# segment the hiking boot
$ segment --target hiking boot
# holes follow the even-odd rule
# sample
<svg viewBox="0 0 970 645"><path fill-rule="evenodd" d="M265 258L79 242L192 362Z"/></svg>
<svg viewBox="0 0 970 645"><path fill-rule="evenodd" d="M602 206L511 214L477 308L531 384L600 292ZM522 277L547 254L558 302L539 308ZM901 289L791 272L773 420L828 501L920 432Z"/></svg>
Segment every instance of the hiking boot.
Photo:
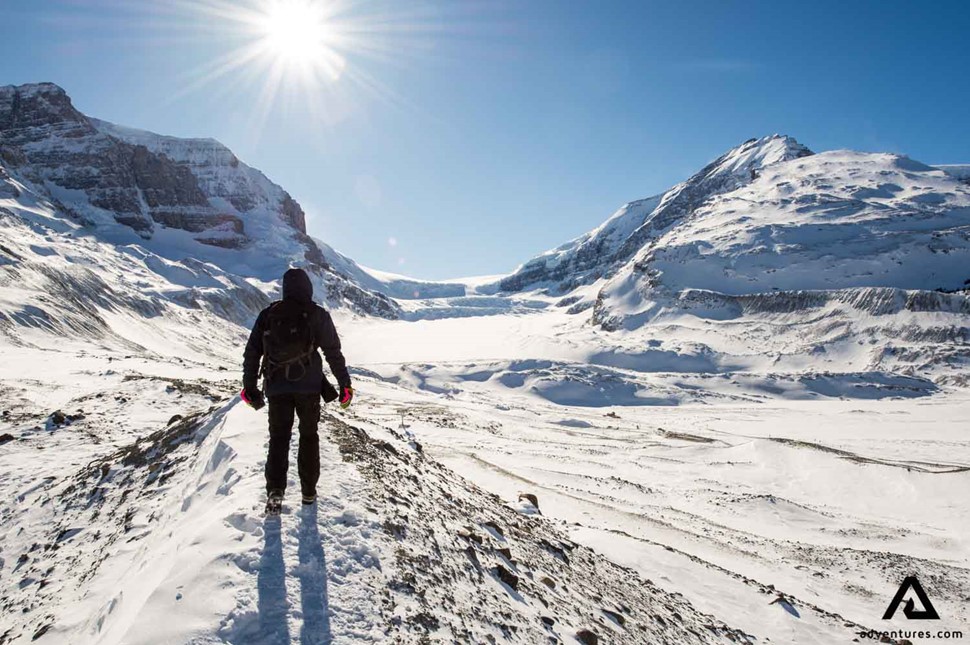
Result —
<svg viewBox="0 0 970 645"><path fill-rule="evenodd" d="M317 496L315 492L308 494L304 493L302 496L302 505L310 505L316 502Z"/></svg>
<svg viewBox="0 0 970 645"><path fill-rule="evenodd" d="M271 516L277 516L281 514L284 495L283 491L279 490L274 490L268 492L265 510L266 515Z"/></svg>

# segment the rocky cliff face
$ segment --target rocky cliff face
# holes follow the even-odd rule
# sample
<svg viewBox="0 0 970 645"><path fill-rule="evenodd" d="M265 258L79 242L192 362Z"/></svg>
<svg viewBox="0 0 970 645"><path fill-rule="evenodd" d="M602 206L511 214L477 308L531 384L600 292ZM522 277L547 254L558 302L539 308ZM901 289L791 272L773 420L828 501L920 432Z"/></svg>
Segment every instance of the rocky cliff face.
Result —
<svg viewBox="0 0 970 645"><path fill-rule="evenodd" d="M263 282L276 280L289 265L305 266L314 277L318 292L331 307L346 307L359 313L396 318L398 306L385 295L364 288L351 277L337 270L307 233L305 213L295 199L260 172L244 164L226 147L213 139L180 139L120 126L86 116L76 109L65 91L52 83L0 87L0 169L91 230L101 231L115 239L135 238L155 253L173 260L200 259ZM0 182L13 191L14 182ZM228 255L221 250L238 252Z"/></svg>
<svg viewBox="0 0 970 645"><path fill-rule="evenodd" d="M214 208L190 169L141 145L133 145L100 132L90 120L74 108L68 95L55 84L0 88L0 131L6 164L21 177L39 186L46 186L54 197L85 218L95 221L98 214L107 214L149 238L158 225L179 228L196 234L217 227L234 232L231 245L242 246L246 241L241 220L234 214Z"/></svg>

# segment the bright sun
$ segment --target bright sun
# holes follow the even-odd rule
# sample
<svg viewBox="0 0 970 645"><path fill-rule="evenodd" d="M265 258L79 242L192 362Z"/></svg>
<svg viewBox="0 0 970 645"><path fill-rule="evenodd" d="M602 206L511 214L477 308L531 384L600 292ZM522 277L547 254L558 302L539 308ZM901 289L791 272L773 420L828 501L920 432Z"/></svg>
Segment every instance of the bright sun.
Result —
<svg viewBox="0 0 970 645"><path fill-rule="evenodd" d="M332 48L333 35L322 4L308 0L277 0L267 5L265 9L264 23L261 27L267 49L281 62L287 65L308 66L320 65L329 66L333 64L334 52Z"/></svg>
<svg viewBox="0 0 970 645"><path fill-rule="evenodd" d="M224 54L187 73L188 81L181 93L185 94L227 77L239 88L250 86L259 90L249 108L254 131L259 131L268 116L277 104L312 114L315 122L338 123L354 110L360 97L365 94L387 101L396 100L396 95L370 73L374 62L402 64L420 43L419 39L425 28L422 22L403 9L411 6L408 2L381 4L356 0L171 0L201 33L227 45Z"/></svg>

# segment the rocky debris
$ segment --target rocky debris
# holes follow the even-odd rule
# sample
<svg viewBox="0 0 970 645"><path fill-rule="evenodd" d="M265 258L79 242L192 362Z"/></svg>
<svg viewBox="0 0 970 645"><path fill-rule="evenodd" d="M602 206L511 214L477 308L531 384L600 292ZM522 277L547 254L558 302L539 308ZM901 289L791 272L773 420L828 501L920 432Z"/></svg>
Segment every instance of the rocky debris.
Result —
<svg viewBox="0 0 970 645"><path fill-rule="evenodd" d="M86 417L82 409L73 414L66 414L60 410L56 410L47 417L45 424L47 429L50 430L70 425L76 421L82 420Z"/></svg>
<svg viewBox="0 0 970 645"><path fill-rule="evenodd" d="M492 531L500 537L504 539L504 534L501 528L498 524L493 521L489 520L482 524L483 527Z"/></svg>
<svg viewBox="0 0 970 645"><path fill-rule="evenodd" d="M206 379L200 378L187 381L183 379L140 374L128 374L123 378L123 382L140 381L152 381L166 384L165 389L166 394L190 395L203 397L213 402L222 401L236 393L236 385L228 381L220 381L216 382ZM169 424L182 419L181 415L176 414L170 419Z"/></svg>
<svg viewBox="0 0 970 645"><path fill-rule="evenodd" d="M639 643L749 643L747 636L698 611L681 596L665 592L630 569L620 567L587 548L572 543L540 515L522 515L422 453L396 447L406 445L406 438L387 428L394 441L371 438L363 429L347 424L344 417L325 414L332 438L345 461L354 464L371 488L370 501L394 542L393 557L382 558L382 569L389 586L384 602L388 639L397 643L446 642L495 642L497 633L510 643L567 642L584 631L597 638L594 642ZM603 607L627 608L622 621L611 618Z"/></svg>
<svg viewBox="0 0 970 645"><path fill-rule="evenodd" d="M483 544L483 537L474 532L474 530L468 527L465 527L458 532L458 535L470 541L474 542L479 545Z"/></svg>
<svg viewBox="0 0 970 645"><path fill-rule="evenodd" d="M595 303L595 300L583 300L573 305L567 309L567 314L572 315L576 315L585 312L594 307Z"/></svg>
<svg viewBox="0 0 970 645"><path fill-rule="evenodd" d="M572 548L571 544L564 541L557 541L556 543L544 538L539 541L539 545L545 550L560 560L568 564L569 560L568 554L568 550Z"/></svg>
<svg viewBox="0 0 970 645"><path fill-rule="evenodd" d="M0 434L0 445L2 445L6 443L14 440L15 438L14 436L8 433L2 433L4 434Z"/></svg>
<svg viewBox="0 0 970 645"><path fill-rule="evenodd" d="M797 617L799 614L792 601L783 593L779 593L769 604L777 604L790 614L791 614Z"/></svg>
<svg viewBox="0 0 970 645"><path fill-rule="evenodd" d="M626 618L620 613L611 610L605 609L600 610L609 618L620 625L620 626L624 626L626 622Z"/></svg>
<svg viewBox="0 0 970 645"><path fill-rule="evenodd" d="M519 578L514 574L503 566L498 564L494 569L494 573L499 580L510 587L513 591L518 591Z"/></svg>
<svg viewBox="0 0 970 645"><path fill-rule="evenodd" d="M536 495L531 493L519 493L518 498L521 501L527 501L533 505L537 510L539 507L538 500Z"/></svg>
<svg viewBox="0 0 970 645"><path fill-rule="evenodd" d="M576 639L584 645L597 645L599 642L599 636L590 630L586 629L581 629L576 634Z"/></svg>

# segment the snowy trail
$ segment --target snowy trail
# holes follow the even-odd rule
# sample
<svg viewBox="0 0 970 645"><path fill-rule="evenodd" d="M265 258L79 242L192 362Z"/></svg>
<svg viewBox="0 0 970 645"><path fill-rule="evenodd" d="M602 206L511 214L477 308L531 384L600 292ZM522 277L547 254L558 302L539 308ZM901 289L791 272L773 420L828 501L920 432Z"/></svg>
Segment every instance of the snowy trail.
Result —
<svg viewBox="0 0 970 645"><path fill-rule="evenodd" d="M218 634L229 642L325 643L353 639L359 642L379 642L383 637L378 591L382 585L377 544L380 539L372 513L364 509L362 483L354 468L343 463L335 446L324 437L321 443L321 477L318 504L301 508L298 501L299 488L294 465L289 472L288 495L281 518L262 517L264 481L262 471L267 435L265 412L256 413L239 404L227 417L226 442L239 449L236 460L247 469L235 493L237 497L236 511L226 518L227 538L237 540L250 547L234 560L247 579ZM296 438L290 463L295 464ZM327 434L326 424L321 424L321 434Z"/></svg>
<svg viewBox="0 0 970 645"><path fill-rule="evenodd" d="M265 412L255 412L234 401L192 417L95 460L77 471L40 477L19 494L28 501L18 509L5 508L2 555L4 620L0 621L0 642L80 643L239 642L303 643L376 642L384 638L378 596L381 586L375 524L362 504L360 479L353 467L343 463L334 445L322 440L322 472L318 505L301 508L291 472L289 503L283 518L263 519L263 463L268 435ZM4 566L17 558L17 570ZM17 613L28 619L13 622Z"/></svg>
<svg viewBox="0 0 970 645"><path fill-rule="evenodd" d="M189 484L190 494L183 500L179 528L196 532L177 553L168 575L156 585L149 608L160 617L172 612L185 617L185 604L202 609L199 628L189 629L192 623L179 625L180 633L152 633L145 625L166 625L165 620L146 620L142 609L136 624L122 632L116 641L107 637L104 642L144 643L208 641L286 643L325 643L351 637L361 642L376 642L383 637L376 594L380 587L378 558L372 546L376 538L357 500L358 485L353 468L345 466L331 443L322 441L322 473L318 506L299 507L298 486L290 472L287 503L282 518L264 518L262 510L264 483L262 469L267 437L265 412L257 413L235 401L216 414L217 426L198 455L202 470ZM224 614L214 634L211 629L213 614Z"/></svg>

